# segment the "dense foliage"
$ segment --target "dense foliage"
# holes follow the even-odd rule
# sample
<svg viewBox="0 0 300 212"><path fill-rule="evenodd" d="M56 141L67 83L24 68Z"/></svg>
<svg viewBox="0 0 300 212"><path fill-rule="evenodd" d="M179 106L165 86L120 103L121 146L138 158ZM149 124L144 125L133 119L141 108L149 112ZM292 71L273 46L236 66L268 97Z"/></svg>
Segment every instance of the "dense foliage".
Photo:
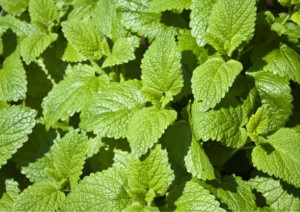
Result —
<svg viewBox="0 0 300 212"><path fill-rule="evenodd" d="M0 0L0 211L229 211L300 211L300 0L267 1L263 0Z"/></svg>

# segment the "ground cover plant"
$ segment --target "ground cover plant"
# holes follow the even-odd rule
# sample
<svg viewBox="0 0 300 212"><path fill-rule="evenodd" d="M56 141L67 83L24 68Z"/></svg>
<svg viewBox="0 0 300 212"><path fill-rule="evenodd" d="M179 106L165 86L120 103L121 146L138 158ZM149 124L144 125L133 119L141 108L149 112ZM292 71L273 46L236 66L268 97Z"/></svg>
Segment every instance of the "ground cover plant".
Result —
<svg viewBox="0 0 300 212"><path fill-rule="evenodd" d="M263 0L0 0L0 192L0 211L215 211L300 211L300 43L300 0L267 1Z"/></svg>

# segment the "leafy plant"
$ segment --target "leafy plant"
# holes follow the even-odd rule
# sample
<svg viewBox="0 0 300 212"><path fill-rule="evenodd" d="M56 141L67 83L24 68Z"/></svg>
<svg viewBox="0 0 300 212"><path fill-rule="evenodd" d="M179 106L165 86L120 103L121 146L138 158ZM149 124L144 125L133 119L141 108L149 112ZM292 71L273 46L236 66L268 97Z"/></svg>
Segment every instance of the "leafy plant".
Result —
<svg viewBox="0 0 300 212"><path fill-rule="evenodd" d="M300 45L300 0L259 1L254 0L0 0L1 9L0 24L0 211L300 211Z"/></svg>

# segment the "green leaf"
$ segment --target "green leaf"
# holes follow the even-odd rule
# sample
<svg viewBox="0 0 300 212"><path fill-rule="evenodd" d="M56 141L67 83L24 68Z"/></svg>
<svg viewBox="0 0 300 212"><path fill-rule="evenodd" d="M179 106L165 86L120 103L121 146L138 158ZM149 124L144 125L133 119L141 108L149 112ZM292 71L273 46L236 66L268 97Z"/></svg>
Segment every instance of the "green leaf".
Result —
<svg viewBox="0 0 300 212"><path fill-rule="evenodd" d="M264 70L270 71L277 75L277 74L283 77L285 77L296 82L300 85L300 75L299 71L300 67L300 55L295 51L286 45L281 45L280 49L276 49L271 52L266 56L263 59L268 63L264 68Z"/></svg>
<svg viewBox="0 0 300 212"><path fill-rule="evenodd" d="M240 73L242 71L243 67L241 63L235 60L230 60L226 62L222 59L218 58L214 58L207 61L194 70L192 80L192 87L195 99L198 101L204 101L202 106L205 111L212 108L223 99L225 95L229 90L232 85L235 79Z"/></svg>
<svg viewBox="0 0 300 212"><path fill-rule="evenodd" d="M68 15L68 20L77 21L86 20L90 19L93 15L98 1L96 0L75 0L73 1L67 0L70 5L70 2L73 8L72 10ZM62 0L64 1L66 0Z"/></svg>
<svg viewBox="0 0 300 212"><path fill-rule="evenodd" d="M300 209L300 200L299 195L296 195L300 192L297 189L291 186L286 184L279 180L276 180L270 177L266 177L260 176L262 177L257 177L249 181L250 185L266 199L266 203L273 209L277 211L299 211Z"/></svg>
<svg viewBox="0 0 300 212"><path fill-rule="evenodd" d="M7 15L3 17L0 17L0 26L5 29L9 28L19 36L27 36L35 34L38 32L38 29L34 26L26 22L9 15Z"/></svg>
<svg viewBox="0 0 300 212"><path fill-rule="evenodd" d="M55 211L61 207L64 203L65 199L65 195L55 183L51 182L45 182L36 184L30 186L21 193L14 206L15 211Z"/></svg>
<svg viewBox="0 0 300 212"><path fill-rule="evenodd" d="M116 12L118 0L100 0L102 1L98 1L93 18L94 23L101 32L106 36L110 38L114 41L115 41L120 38L125 37L127 33L128 34L124 27L121 24L121 14Z"/></svg>
<svg viewBox="0 0 300 212"><path fill-rule="evenodd" d="M132 202L128 193L127 192L127 181L125 173L122 169L114 167L104 171L91 174L90 176L84 178L80 183L68 196L66 202L62 211L120 211L128 207Z"/></svg>
<svg viewBox="0 0 300 212"><path fill-rule="evenodd" d="M183 86L183 77L181 67L180 58L180 54L176 45L174 38L169 34L165 34L156 39L150 46L146 53L145 52L141 67L142 69L142 75L143 91L146 97L157 106L163 104L163 107L171 100L173 96L177 95L181 90ZM164 98L167 98L165 103Z"/></svg>
<svg viewBox="0 0 300 212"><path fill-rule="evenodd" d="M194 138L191 145L191 146L187 155L185 158L185 162L187 171L190 173L195 177L202 180L211 180L215 179L214 169L207 156L201 144L199 144Z"/></svg>
<svg viewBox="0 0 300 212"><path fill-rule="evenodd" d="M218 0L216 4L214 4L211 12L211 16L209 17L208 32L206 33L205 40L210 44L218 51L222 54L226 54L229 56L231 56L234 50L239 47L242 42L248 42L253 38L256 16L256 0Z"/></svg>
<svg viewBox="0 0 300 212"><path fill-rule="evenodd" d="M250 137L255 141L257 141L257 136L261 135L259 134L264 134L268 126L269 120L267 112L265 108L264 107L260 107L255 114L252 115L247 125L246 124L247 131Z"/></svg>
<svg viewBox="0 0 300 212"><path fill-rule="evenodd" d="M93 92L98 92L98 88L105 87L108 83L108 79L104 77L99 78L95 76L95 70L90 66L81 64L73 67L69 66L67 74L64 80L55 85L48 95L43 101L42 105L45 122L47 129L51 126L55 126L56 122L60 120L65 121L76 112L80 112L91 99Z"/></svg>
<svg viewBox="0 0 300 212"><path fill-rule="evenodd" d="M6 161L11 158L11 157L28 139L27 135L31 133L32 129L35 124L36 111L31 109L27 107L17 106L11 106L10 108L6 108L0 109L0 150L1 154L0 159L0 169L3 164L6 164Z"/></svg>
<svg viewBox="0 0 300 212"><path fill-rule="evenodd" d="M32 23L39 27L43 30L47 30L50 31L53 26L59 24L59 22L60 18L54 0L29 0L29 12Z"/></svg>
<svg viewBox="0 0 300 212"><path fill-rule="evenodd" d="M170 185L174 179L174 174L170 167L168 160L168 156L166 150L162 150L160 145L156 145L156 147L150 151L149 157L148 155L145 160L141 161L133 156L130 158L127 169L128 183L130 190L130 195L137 200L141 199L142 202L151 192L155 192L153 194L154 196L147 202L150 204L155 196L158 197L165 195Z"/></svg>
<svg viewBox="0 0 300 212"><path fill-rule="evenodd" d="M289 117L292 113L292 109L293 107L292 102L293 98L291 94L291 89L289 85L289 81L279 76L277 76L269 72L262 71L248 74L254 77L255 81L255 86L258 91L260 98L262 102L262 106L266 112L269 119L268 126L266 130L265 128L265 133L273 132L279 129L284 126Z"/></svg>
<svg viewBox="0 0 300 212"><path fill-rule="evenodd" d="M160 35L163 31L167 30L167 28L164 24L160 23L161 13L157 12L153 12L149 10L150 4L150 0L119 0L120 13L122 17L121 21L124 27L141 36L147 37L152 39ZM168 29L170 31L174 31L174 29Z"/></svg>
<svg viewBox="0 0 300 212"><path fill-rule="evenodd" d="M213 6L216 2L218 0L192 0L191 10L191 14L190 16L191 20L190 22L190 26L192 29L192 36L195 37L199 46L203 46L206 44L205 35L208 30L209 17L210 17Z"/></svg>
<svg viewBox="0 0 300 212"><path fill-rule="evenodd" d="M122 38L118 39L114 44L112 51L112 52L105 60L102 66L102 68L127 63L131 60L133 60L136 58L134 53L135 49L139 46L140 42L139 38L135 36L131 36L133 37Z"/></svg>
<svg viewBox="0 0 300 212"><path fill-rule="evenodd" d="M182 56L184 60L184 52L187 51L192 51L195 56L197 57L198 63L199 64L201 64L205 62L208 58L208 50L203 47L198 46L196 39L197 38L192 37L191 32L190 30L185 30L183 34L182 34L177 37L178 41L178 46L180 50L183 54ZM192 68L189 67L190 71L194 69L194 66L192 66ZM187 57L188 63L190 61L188 60L192 58ZM192 62L189 63L193 64Z"/></svg>
<svg viewBox="0 0 300 212"><path fill-rule="evenodd" d="M205 188L207 189L213 194L223 203L227 210L236 211L255 211L256 207L255 199L255 195L252 193L252 189L250 185L240 177L232 175L228 176L223 177L220 183L216 181L208 182L202 182L201 185Z"/></svg>
<svg viewBox="0 0 300 212"><path fill-rule="evenodd" d="M53 159L51 153L46 153L43 157L38 159L36 162L32 163L31 163L26 167L22 167L21 173L25 175L31 182L37 183L45 181L49 181L51 178L47 175L46 170L48 169L55 170L54 164L53 163Z"/></svg>
<svg viewBox="0 0 300 212"><path fill-rule="evenodd" d="M224 145L229 146L233 148L240 148L246 143L247 135L246 130L242 127L246 124L244 118L244 112L242 106L223 108L216 110L211 110L204 113L202 103L194 102L192 109L192 117L193 129L197 140L209 141L210 139L222 142Z"/></svg>
<svg viewBox="0 0 300 212"><path fill-rule="evenodd" d="M4 51L3 53L4 49L3 44L3 40L1 36L2 36L0 33L0 55L3 55Z"/></svg>
<svg viewBox="0 0 300 212"><path fill-rule="evenodd" d="M166 10L179 9L189 9L189 8L192 3L192 1L190 0L166 0L162 1L158 0L152 0L150 3L150 10L156 12L161 12Z"/></svg>
<svg viewBox="0 0 300 212"><path fill-rule="evenodd" d="M0 200L0 211L12 212L14 208L13 206L16 200L17 199L20 192L20 190L18 187L18 183L15 181L11 179L5 181L5 187L6 185L5 193L2 194L2 198Z"/></svg>
<svg viewBox="0 0 300 212"><path fill-rule="evenodd" d="M12 160L16 163L17 167L22 167L26 166L30 163L34 162L39 158L43 157L44 154L49 151L50 147L53 143L53 141L56 137L56 133L54 130L46 131L45 126L41 124L36 124L34 128L33 127L33 132L29 135L29 139L28 140L13 156Z"/></svg>
<svg viewBox="0 0 300 212"><path fill-rule="evenodd" d="M294 12L292 16L291 15L291 20L295 23L299 25L300 25L300 12L298 11L299 12Z"/></svg>
<svg viewBox="0 0 300 212"><path fill-rule="evenodd" d="M85 162L87 151L87 143L88 139L86 135L82 134L79 134L75 131L71 131L62 138L56 145L57 145L51 153L53 160L53 164L56 171L64 176L64 177L69 179L71 184L71 190L76 185L82 172L83 167Z"/></svg>
<svg viewBox="0 0 300 212"><path fill-rule="evenodd" d="M104 143L102 143L102 136L97 135L96 137L89 140L87 144L87 156L88 158L91 157L96 154L100 151L100 148L104 146Z"/></svg>
<svg viewBox="0 0 300 212"><path fill-rule="evenodd" d="M136 202L135 202L124 210L122 211L127 212L159 212L159 208L157 207L149 206Z"/></svg>
<svg viewBox="0 0 300 212"><path fill-rule="evenodd" d="M115 83L102 90L100 94L95 95L93 99L94 105L89 105L82 111L80 127L89 131L93 131L95 134L99 134L103 136L118 138L122 138L126 137L126 135L131 117L145 105L146 100L140 92L140 83L137 81L128 81L119 84Z"/></svg>
<svg viewBox="0 0 300 212"><path fill-rule="evenodd" d="M282 5L286 7L290 7L291 5L291 0L278 0L278 2Z"/></svg>
<svg viewBox="0 0 300 212"><path fill-rule="evenodd" d="M129 160L131 156L131 154L129 154L129 152L116 149L114 149L114 155L113 162L114 160L113 166L115 167L126 168L128 165Z"/></svg>
<svg viewBox="0 0 300 212"><path fill-rule="evenodd" d="M181 168L180 171L182 174L182 170L186 170L184 158L187 154L192 140L192 135L190 127L187 123L183 121L180 121L175 123L167 129L162 138L161 137L161 142L163 149L166 149L168 153L169 159L171 163L172 167L175 171L176 172L175 168L177 168L177 167L173 167L174 164L175 165Z"/></svg>
<svg viewBox="0 0 300 212"><path fill-rule="evenodd" d="M9 13L14 15L19 16L27 9L28 4L28 0L0 0L0 3L1 7Z"/></svg>
<svg viewBox="0 0 300 212"><path fill-rule="evenodd" d="M22 40L21 45L21 54L23 58L23 59L27 65L29 64L42 54L49 46L52 43L58 38L58 35L56 33L52 33L50 34L35 34L25 38L25 39Z"/></svg>
<svg viewBox="0 0 300 212"><path fill-rule="evenodd" d="M61 24L64 35L74 48L78 50L81 54L91 60L96 60L100 59L103 55L107 55L109 51L109 48L104 36L101 33L93 24L88 21L82 21L76 20L78 21L70 21L64 22Z"/></svg>
<svg viewBox="0 0 300 212"><path fill-rule="evenodd" d="M8 57L4 60L2 69L0 69L0 101L8 102L13 101L17 101L21 99L25 99L26 96L27 86L26 74L22 63L17 53L13 53Z"/></svg>
<svg viewBox="0 0 300 212"><path fill-rule="evenodd" d="M177 207L176 211L209 211L213 212L218 211L226 211L219 207L219 203L215 198L214 196L210 194L208 190L204 189L200 184L198 179L193 179L192 180L186 183L184 189L183 193L180 197L175 203Z"/></svg>
<svg viewBox="0 0 300 212"><path fill-rule="evenodd" d="M280 178L286 182L300 188L300 172L299 174L300 166L300 151L299 147L300 139L300 133L296 131L298 130L286 128L282 128L272 135L267 138L267 144L263 144L254 148L252 152L252 160L253 164L257 169L274 176Z"/></svg>
<svg viewBox="0 0 300 212"><path fill-rule="evenodd" d="M64 61L69 62L79 62L86 61L87 59L87 58L80 54L78 50L77 50L68 42L61 59Z"/></svg>
<svg viewBox="0 0 300 212"><path fill-rule="evenodd" d="M176 111L164 109L160 110L154 107L148 107L150 108L145 108L135 113L130 122L128 128L127 137L133 154L134 154L138 157L147 153L148 149L152 147L158 140L162 135L167 127L173 123L177 119L177 115Z"/></svg>

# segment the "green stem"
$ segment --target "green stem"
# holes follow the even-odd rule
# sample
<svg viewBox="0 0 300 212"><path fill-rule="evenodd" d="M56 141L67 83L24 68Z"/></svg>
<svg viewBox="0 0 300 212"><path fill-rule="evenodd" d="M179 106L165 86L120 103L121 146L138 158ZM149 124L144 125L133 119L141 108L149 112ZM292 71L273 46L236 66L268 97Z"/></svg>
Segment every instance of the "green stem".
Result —
<svg viewBox="0 0 300 212"><path fill-rule="evenodd" d="M232 159L232 156L236 154L240 149L236 149L232 150L232 151L228 156L222 163L220 166L221 168L225 163L226 165L227 160L228 162L231 157Z"/></svg>
<svg viewBox="0 0 300 212"><path fill-rule="evenodd" d="M283 20L281 24L283 25L290 19L292 10L291 11L291 7L289 7L289 9L287 17Z"/></svg>
<svg viewBox="0 0 300 212"><path fill-rule="evenodd" d="M252 146L245 146L240 149L241 150L245 150L252 149L256 146L254 145L250 145Z"/></svg>

